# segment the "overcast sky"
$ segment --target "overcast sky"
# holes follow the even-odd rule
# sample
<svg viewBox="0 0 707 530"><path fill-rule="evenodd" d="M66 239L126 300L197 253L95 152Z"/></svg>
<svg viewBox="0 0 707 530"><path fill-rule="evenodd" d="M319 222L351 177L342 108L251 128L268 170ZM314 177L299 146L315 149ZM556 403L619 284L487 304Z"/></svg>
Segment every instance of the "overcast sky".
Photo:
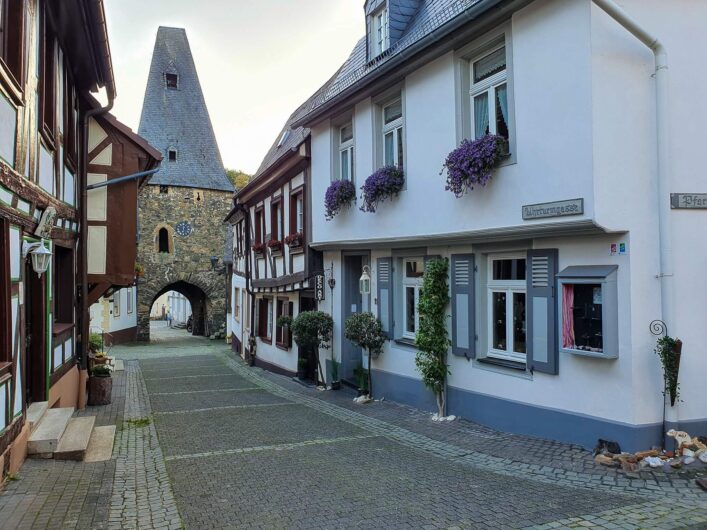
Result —
<svg viewBox="0 0 707 530"><path fill-rule="evenodd" d="M365 31L362 0L105 0L118 95L113 112L124 123L137 130L156 32L160 25L186 28L225 167L254 172L289 115L336 71Z"/></svg>

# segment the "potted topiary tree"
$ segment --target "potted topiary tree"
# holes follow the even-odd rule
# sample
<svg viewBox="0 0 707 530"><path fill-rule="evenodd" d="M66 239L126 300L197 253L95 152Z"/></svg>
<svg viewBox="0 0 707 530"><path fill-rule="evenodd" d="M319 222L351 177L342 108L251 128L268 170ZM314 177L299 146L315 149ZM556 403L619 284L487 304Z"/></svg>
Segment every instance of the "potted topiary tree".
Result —
<svg viewBox="0 0 707 530"><path fill-rule="evenodd" d="M332 317L324 312L316 311L307 311L299 314L293 321L291 327L294 340L300 349L306 351L311 349L315 351L317 362L319 376L323 377L321 366L319 359L319 348L328 348L331 340L334 325Z"/></svg>
<svg viewBox="0 0 707 530"><path fill-rule="evenodd" d="M91 371L88 383L88 406L99 406L111 404L112 388L112 368L107 364L96 364Z"/></svg>
<svg viewBox="0 0 707 530"><path fill-rule="evenodd" d="M370 312L352 314L345 322L345 337L352 342L367 351L369 356L368 371L368 383L367 388L370 397L372 393L371 374L371 358L377 358L382 351L386 338L380 321Z"/></svg>

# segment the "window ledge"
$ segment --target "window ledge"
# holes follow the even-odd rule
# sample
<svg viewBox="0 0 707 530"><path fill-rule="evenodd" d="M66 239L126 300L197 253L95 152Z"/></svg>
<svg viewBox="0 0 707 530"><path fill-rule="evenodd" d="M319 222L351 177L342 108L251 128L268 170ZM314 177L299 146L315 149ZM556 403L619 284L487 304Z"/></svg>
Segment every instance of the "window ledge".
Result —
<svg viewBox="0 0 707 530"><path fill-rule="evenodd" d="M414 340L406 338L397 338L399 339L394 339L394 341L393 342L404 347L417 349L417 346Z"/></svg>
<svg viewBox="0 0 707 530"><path fill-rule="evenodd" d="M527 372L527 367L526 363L502 359L493 358L489 357L477 358L477 360L479 363L497 366L514 370L525 372Z"/></svg>
<svg viewBox="0 0 707 530"><path fill-rule="evenodd" d="M69 331L73 329L74 325L73 323L61 323L55 322L53 326L52 333L54 337L64 334Z"/></svg>
<svg viewBox="0 0 707 530"><path fill-rule="evenodd" d="M4 378L5 375L11 375L11 371L13 364L12 362L0 362L0 379Z"/></svg>

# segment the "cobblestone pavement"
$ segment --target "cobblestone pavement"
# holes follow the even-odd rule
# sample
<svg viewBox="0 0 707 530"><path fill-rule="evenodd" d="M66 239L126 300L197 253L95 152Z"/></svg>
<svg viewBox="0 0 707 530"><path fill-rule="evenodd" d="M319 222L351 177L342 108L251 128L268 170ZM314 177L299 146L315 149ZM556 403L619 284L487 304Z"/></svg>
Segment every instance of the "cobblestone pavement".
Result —
<svg viewBox="0 0 707 530"><path fill-rule="evenodd" d="M707 496L693 484L694 477L686 474L645 473L630 475L596 466L587 452L578 447L498 432L464 421L435 425L428 414L385 401L366 406L353 405L349 392L320 392L274 374L245 366L240 360L231 358L224 346L214 342L185 340L175 336L168 351L161 352L156 348L125 348L119 356L138 360L149 399L151 413L178 509L186 528L634 528L707 528Z"/></svg>

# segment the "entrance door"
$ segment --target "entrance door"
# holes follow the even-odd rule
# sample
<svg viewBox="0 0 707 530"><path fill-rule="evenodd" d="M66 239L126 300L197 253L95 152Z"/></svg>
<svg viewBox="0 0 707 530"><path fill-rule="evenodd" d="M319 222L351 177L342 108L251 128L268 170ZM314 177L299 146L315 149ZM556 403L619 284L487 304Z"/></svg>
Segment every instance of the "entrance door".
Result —
<svg viewBox="0 0 707 530"><path fill-rule="evenodd" d="M362 255L343 255L343 317L342 328L350 315L367 310L363 306L364 301L359 289L359 281L363 271L364 260L368 261L367 257ZM342 362L340 370L340 378L352 384L357 385L356 377L354 372L362 363L362 349L342 336Z"/></svg>
<svg viewBox="0 0 707 530"><path fill-rule="evenodd" d="M46 274L39 278L28 263L25 273L25 293L24 300L26 339L25 363L25 380L26 400L28 405L33 402L46 401L46 383L47 365L45 352L46 334L46 299L45 282Z"/></svg>
<svg viewBox="0 0 707 530"><path fill-rule="evenodd" d="M314 348L306 349L297 348L299 352L298 367L298 371L304 379L316 383L318 379L317 374L318 370L317 353ZM305 296L303 293L300 297L300 312L317 311L317 302L313 296ZM324 361L322 358L322 369L324 366Z"/></svg>

